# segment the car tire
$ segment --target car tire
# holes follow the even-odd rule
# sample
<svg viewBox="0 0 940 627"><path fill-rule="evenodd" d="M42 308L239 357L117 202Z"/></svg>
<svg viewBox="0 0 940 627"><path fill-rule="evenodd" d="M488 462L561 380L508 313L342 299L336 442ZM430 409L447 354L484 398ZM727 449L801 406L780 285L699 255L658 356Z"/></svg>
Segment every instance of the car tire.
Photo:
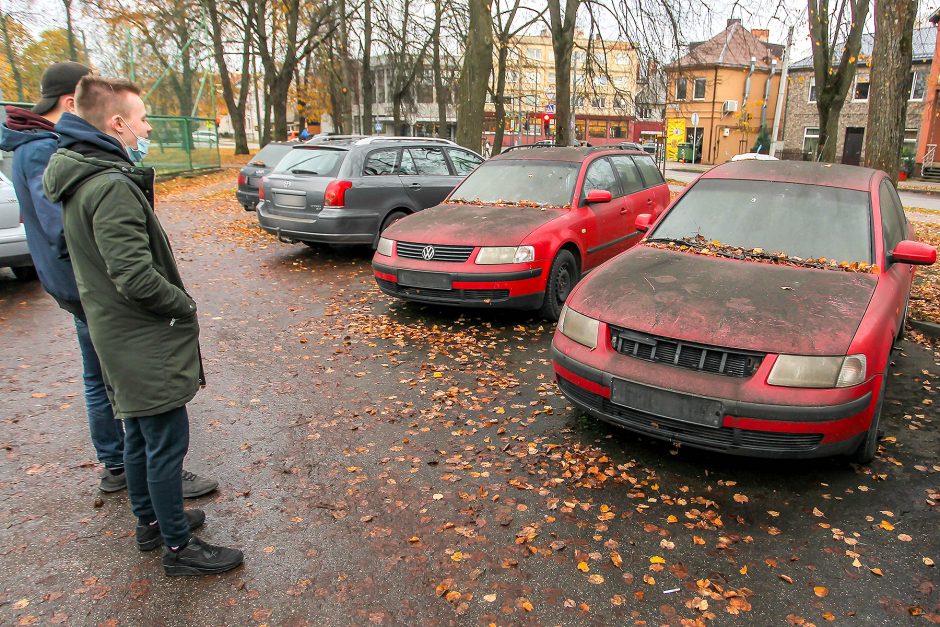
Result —
<svg viewBox="0 0 940 627"><path fill-rule="evenodd" d="M870 463L875 458L878 448L880 423L888 377L888 369L886 365L876 407L867 434L852 456L852 461L859 464L866 465Z"/></svg>
<svg viewBox="0 0 940 627"><path fill-rule="evenodd" d="M544 299L539 315L549 320L557 320L566 299L580 278L577 260L569 250L561 250L555 257L552 263L548 278L546 283Z"/></svg>
<svg viewBox="0 0 940 627"><path fill-rule="evenodd" d="M386 229L396 222L409 215L407 212L397 210L389 213L383 221L381 226L373 243L373 249L377 248L379 239Z"/></svg>
<svg viewBox="0 0 940 627"><path fill-rule="evenodd" d="M39 277L34 266L22 266L20 267L13 267L11 269L16 279L22 281L30 281L35 280Z"/></svg>

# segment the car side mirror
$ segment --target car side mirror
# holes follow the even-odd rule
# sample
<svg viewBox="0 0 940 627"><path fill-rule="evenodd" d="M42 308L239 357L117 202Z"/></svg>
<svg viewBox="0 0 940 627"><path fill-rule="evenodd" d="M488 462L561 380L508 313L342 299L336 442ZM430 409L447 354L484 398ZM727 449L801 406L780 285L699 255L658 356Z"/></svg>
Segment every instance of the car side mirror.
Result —
<svg viewBox="0 0 940 627"><path fill-rule="evenodd" d="M644 214L639 214L636 219L635 224L635 230L642 232L647 232L656 218L651 214Z"/></svg>
<svg viewBox="0 0 940 627"><path fill-rule="evenodd" d="M588 192L586 199L587 204L611 202L612 198L612 195L610 191L604 190L599 190L595 189Z"/></svg>
<svg viewBox="0 0 940 627"><path fill-rule="evenodd" d="M905 240L898 243L894 250L889 253L888 257L890 262L895 263L904 263L914 265L931 265L936 262L937 254L937 250L933 247L924 243L911 240Z"/></svg>

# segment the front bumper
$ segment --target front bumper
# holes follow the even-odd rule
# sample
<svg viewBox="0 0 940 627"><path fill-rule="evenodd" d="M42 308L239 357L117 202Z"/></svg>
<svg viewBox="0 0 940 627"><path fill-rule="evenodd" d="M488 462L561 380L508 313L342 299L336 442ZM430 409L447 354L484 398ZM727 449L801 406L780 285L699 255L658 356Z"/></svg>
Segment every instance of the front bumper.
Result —
<svg viewBox="0 0 940 627"><path fill-rule="evenodd" d="M17 227L0 230L0 267L20 267L33 265L29 251L24 227L20 225Z"/></svg>
<svg viewBox="0 0 940 627"><path fill-rule="evenodd" d="M564 354L553 344L551 352L559 388L572 403L582 411L596 418L644 435L697 448L729 454L778 458L810 458L852 453L864 439L876 399L870 389L850 401L829 405L783 405L667 392L687 415L717 406L721 408L718 424L713 426L671 417L669 408L654 412L637 410L611 401L611 390L615 380L623 378L593 367ZM656 389L648 380L639 384ZM874 383L876 390L880 383L877 379Z"/></svg>
<svg viewBox="0 0 940 627"><path fill-rule="evenodd" d="M267 201L257 203L256 210L261 228L283 240L339 244L373 244L377 236L381 216L376 211L347 208L325 208L316 213L311 213L302 217L291 217L279 215L270 212Z"/></svg>
<svg viewBox="0 0 940 627"><path fill-rule="evenodd" d="M404 299L425 303L485 308L538 309L542 304L544 297L544 288L539 287L543 272L540 267L508 272L446 272L421 270L417 272L442 282L437 287L405 285L399 282L400 273L411 269L394 267L373 260L373 269L377 283L384 293Z"/></svg>

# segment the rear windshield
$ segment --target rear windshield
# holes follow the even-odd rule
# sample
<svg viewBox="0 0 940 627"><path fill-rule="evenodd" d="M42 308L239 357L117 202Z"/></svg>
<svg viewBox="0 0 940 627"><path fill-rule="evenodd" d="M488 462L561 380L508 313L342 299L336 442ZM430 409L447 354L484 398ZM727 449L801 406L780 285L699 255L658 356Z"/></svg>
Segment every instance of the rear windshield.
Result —
<svg viewBox="0 0 940 627"><path fill-rule="evenodd" d="M869 197L866 192L813 185L779 182L705 179L698 182L674 206L650 235L649 240L681 240L702 236L708 241L745 249L760 248L769 253L780 252L805 259L825 257L831 260L872 263L873 254Z"/></svg>
<svg viewBox="0 0 940 627"><path fill-rule="evenodd" d="M527 160L498 160L485 162L468 176L454 191L447 202L454 203L510 204L546 206L567 206L571 204L580 164L566 162Z"/></svg>
<svg viewBox="0 0 940 627"><path fill-rule="evenodd" d="M291 150L292 146L276 144L269 144L256 154L248 164L256 166L272 168Z"/></svg>
<svg viewBox="0 0 940 627"><path fill-rule="evenodd" d="M298 147L291 150L278 164L274 171L276 173L283 173L302 174L314 176L334 176L347 153L345 150L339 150L309 147Z"/></svg>

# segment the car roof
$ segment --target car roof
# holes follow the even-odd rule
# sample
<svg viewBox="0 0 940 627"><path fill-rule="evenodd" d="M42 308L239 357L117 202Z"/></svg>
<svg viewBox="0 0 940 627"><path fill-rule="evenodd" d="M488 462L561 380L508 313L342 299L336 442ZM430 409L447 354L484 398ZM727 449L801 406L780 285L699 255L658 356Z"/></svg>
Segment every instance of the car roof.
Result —
<svg viewBox="0 0 940 627"><path fill-rule="evenodd" d="M715 167L702 175L700 179L741 179L774 182L783 182L834 187L868 192L873 177L877 174L878 170L840 164L827 164L811 162L793 161L742 160L735 162L729 162Z"/></svg>
<svg viewBox="0 0 940 627"><path fill-rule="evenodd" d="M578 163L582 162L589 156L601 153L606 154L631 154L643 156L649 156L645 151L631 149L622 149L615 145L610 146L588 147L545 147L539 146L524 150L511 150L493 157L488 161L501 160L536 160L559 161Z"/></svg>

